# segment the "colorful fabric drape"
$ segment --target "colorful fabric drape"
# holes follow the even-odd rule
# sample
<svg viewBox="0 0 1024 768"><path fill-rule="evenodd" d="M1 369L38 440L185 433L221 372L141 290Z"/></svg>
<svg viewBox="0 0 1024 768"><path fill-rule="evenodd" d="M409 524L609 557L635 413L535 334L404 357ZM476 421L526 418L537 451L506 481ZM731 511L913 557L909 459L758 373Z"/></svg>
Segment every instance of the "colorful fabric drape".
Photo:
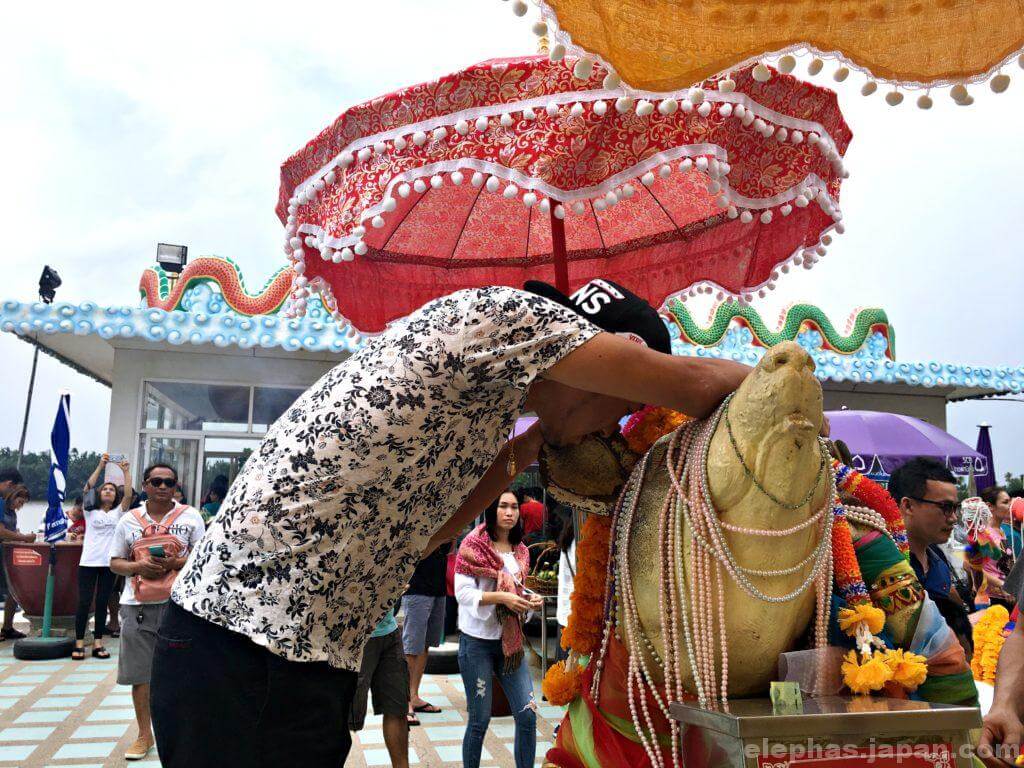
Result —
<svg viewBox="0 0 1024 768"><path fill-rule="evenodd" d="M871 0L748 0L685 2L678 0L546 0L540 4L545 15L556 17L561 32L554 37L610 63L626 83L639 90L663 91L686 87L754 60L767 53L807 47L833 55L871 73L877 79L903 84L946 85L982 78L1024 49L1024 8L1019 0L945 0L929 3L902 1L882 3Z"/></svg>

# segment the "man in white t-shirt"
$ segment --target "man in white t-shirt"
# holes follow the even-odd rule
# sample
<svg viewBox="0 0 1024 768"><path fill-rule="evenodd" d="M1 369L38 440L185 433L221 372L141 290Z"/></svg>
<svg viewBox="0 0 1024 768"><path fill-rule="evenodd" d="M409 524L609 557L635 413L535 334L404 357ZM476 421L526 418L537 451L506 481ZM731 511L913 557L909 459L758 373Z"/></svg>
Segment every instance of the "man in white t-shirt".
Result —
<svg viewBox="0 0 1024 768"><path fill-rule="evenodd" d="M173 493L178 484L177 471L168 465L155 464L145 469L143 486L148 498L141 506L124 514L117 522L110 547L110 569L126 578L120 605L121 636L117 683L121 685L131 685L139 736L125 753L126 760L139 760L145 757L154 745L150 711L150 682L157 628L168 600L142 602L135 596L134 576L156 579L171 571L179 571L185 564L188 554L205 532L205 525L200 514L193 508L174 502ZM152 555L152 562L132 559L132 547L144 534L144 530L166 533L176 538L182 547L178 557ZM145 528L136 516L136 512L142 517Z"/></svg>
<svg viewBox="0 0 1024 768"><path fill-rule="evenodd" d="M421 556L454 537L509 485L511 478L537 458L542 442L565 445L592 433L614 430L622 417L648 402L704 417L744 380L750 368L728 361L672 356L668 329L656 311L642 299L610 281L593 280L570 297L543 283L527 283L524 291L502 286L463 290L435 300L398 321L320 379L282 415L247 461L176 584L160 632L178 645L158 643L153 670L153 715L161 760L166 768L299 765L333 768L345 762L351 737L336 725L347 720L367 637L400 595ZM507 442L518 415L536 412L538 424Z"/></svg>

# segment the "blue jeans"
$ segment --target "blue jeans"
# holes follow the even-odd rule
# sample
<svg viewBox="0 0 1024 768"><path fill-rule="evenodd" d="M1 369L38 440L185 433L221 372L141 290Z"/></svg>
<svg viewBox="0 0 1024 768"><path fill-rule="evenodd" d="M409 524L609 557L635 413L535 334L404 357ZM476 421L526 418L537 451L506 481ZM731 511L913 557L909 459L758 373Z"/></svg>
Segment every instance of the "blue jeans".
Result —
<svg viewBox="0 0 1024 768"><path fill-rule="evenodd" d="M504 658L500 640L484 640L461 634L458 659L466 694L468 710L468 722L463 742L462 755L465 768L478 768L484 740L491 716L493 678L497 676L514 716L515 724L514 752L516 768L533 768L536 752L536 715L532 681L525 657L517 669L507 674L503 672Z"/></svg>

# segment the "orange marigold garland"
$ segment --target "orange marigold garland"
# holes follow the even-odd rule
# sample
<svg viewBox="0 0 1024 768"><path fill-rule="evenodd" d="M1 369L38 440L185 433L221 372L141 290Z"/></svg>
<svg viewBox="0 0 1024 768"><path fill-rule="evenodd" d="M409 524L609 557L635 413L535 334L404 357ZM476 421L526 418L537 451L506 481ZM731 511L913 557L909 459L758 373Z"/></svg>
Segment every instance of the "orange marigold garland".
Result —
<svg viewBox="0 0 1024 768"><path fill-rule="evenodd" d="M568 704L581 693L581 683L578 657L591 655L599 649L603 631L604 602L611 530L611 517L591 514L583 525L577 548L577 569L571 601L571 611L567 626L562 634L561 646L571 654L569 659L550 666L542 683L542 691L549 701L557 705Z"/></svg>
<svg viewBox="0 0 1024 768"><path fill-rule="evenodd" d="M662 407L646 406L644 408L631 415L621 431L631 451L639 455L645 454L657 440L691 420L689 416L673 410Z"/></svg>

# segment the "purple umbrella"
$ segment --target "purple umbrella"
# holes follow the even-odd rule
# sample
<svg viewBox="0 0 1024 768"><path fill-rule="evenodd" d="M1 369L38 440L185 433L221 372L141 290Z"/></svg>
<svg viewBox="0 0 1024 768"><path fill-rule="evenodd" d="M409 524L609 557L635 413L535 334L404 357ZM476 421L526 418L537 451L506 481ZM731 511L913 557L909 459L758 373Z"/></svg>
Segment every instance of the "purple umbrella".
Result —
<svg viewBox="0 0 1024 768"><path fill-rule="evenodd" d="M979 433L977 443L977 452L985 458L989 470L986 474L975 477L976 489L979 493L984 489L988 487L996 484L995 469L990 434L990 425L984 422L979 425Z"/></svg>
<svg viewBox="0 0 1024 768"><path fill-rule="evenodd" d="M853 457L853 468L875 479L885 480L898 467L913 457L926 456L943 461L955 475L965 477L973 473L976 479L991 476L989 460L985 456L936 426L909 416L884 412L842 410L827 412L831 427L831 439L841 440L848 446Z"/></svg>

